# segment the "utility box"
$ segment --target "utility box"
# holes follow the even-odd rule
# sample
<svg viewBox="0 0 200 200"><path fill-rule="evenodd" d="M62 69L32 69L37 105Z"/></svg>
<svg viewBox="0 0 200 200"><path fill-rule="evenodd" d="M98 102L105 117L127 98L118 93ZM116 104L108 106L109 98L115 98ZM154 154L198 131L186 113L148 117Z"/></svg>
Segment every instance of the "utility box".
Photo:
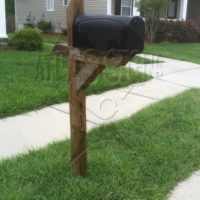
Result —
<svg viewBox="0 0 200 200"><path fill-rule="evenodd" d="M127 52L134 55L135 54L142 52L144 48L145 26L143 19L140 17L130 17L116 16L90 15L82 14L75 17L73 28L73 46L79 48L86 49L90 49L103 51L114 50L118 51Z"/></svg>

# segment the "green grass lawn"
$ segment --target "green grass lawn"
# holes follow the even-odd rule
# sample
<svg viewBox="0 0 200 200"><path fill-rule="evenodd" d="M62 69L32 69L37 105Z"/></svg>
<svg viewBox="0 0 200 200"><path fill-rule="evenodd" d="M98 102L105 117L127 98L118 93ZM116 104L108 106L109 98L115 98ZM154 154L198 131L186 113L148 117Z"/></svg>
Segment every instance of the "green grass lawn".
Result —
<svg viewBox="0 0 200 200"><path fill-rule="evenodd" d="M68 77L67 61L65 59L51 56L52 46L46 45L42 52L7 51L0 51L0 118L10 116L57 103L68 101L69 97L68 84L67 76ZM96 79L88 89L87 94L98 93L116 88L127 86L131 84L145 81L151 79L148 75L134 71L131 69L109 67Z"/></svg>
<svg viewBox="0 0 200 200"><path fill-rule="evenodd" d="M145 50L146 53L157 55L170 58L186 61L193 62L199 64L200 64L200 43L172 43L165 42L157 44L152 44L146 45Z"/></svg>
<svg viewBox="0 0 200 200"><path fill-rule="evenodd" d="M67 36L61 35L57 35L47 34L43 34L43 38L45 43L55 44L62 43L66 43L67 41Z"/></svg>
<svg viewBox="0 0 200 200"><path fill-rule="evenodd" d="M132 59L132 62L139 64L148 64L161 63L161 61L149 59L147 58L136 56Z"/></svg>
<svg viewBox="0 0 200 200"><path fill-rule="evenodd" d="M193 89L173 98L168 99L153 105L143 110L130 118L114 123L108 124L92 130L88 136L88 174L86 178L73 177L70 172L70 144L68 140L50 145L46 148L37 151L33 151L26 155L8 160L0 161L0 192L2 200L25 200L29 199L34 200L46 199L51 200L57 200L66 199L75 200L79 199L86 200L120 200L124 199L137 200L163 200L175 185L189 176L195 170L200 169L200 147L199 143L200 139L200 90Z"/></svg>

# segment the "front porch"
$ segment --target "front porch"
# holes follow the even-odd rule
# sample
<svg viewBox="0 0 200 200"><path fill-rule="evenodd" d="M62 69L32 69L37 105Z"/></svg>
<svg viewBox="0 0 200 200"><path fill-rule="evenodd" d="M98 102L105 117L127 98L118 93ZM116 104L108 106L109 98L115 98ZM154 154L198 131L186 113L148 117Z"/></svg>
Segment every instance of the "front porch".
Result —
<svg viewBox="0 0 200 200"><path fill-rule="evenodd" d="M169 19L173 19L186 20L187 12L187 8L188 0L171 0L168 5L165 9L165 18Z"/></svg>
<svg viewBox="0 0 200 200"><path fill-rule="evenodd" d="M198 0L188 0L187 16L187 19L190 20L200 20L200 1Z"/></svg>
<svg viewBox="0 0 200 200"><path fill-rule="evenodd" d="M117 15L128 16L139 16L140 14L139 10L138 9L135 4L136 4L136 0L108 0L108 10L107 14Z"/></svg>
<svg viewBox="0 0 200 200"><path fill-rule="evenodd" d="M187 19L191 20L195 20L200 19L199 8L200 10L200 1L198 0L170 0L168 6L164 7L161 12L159 17L166 19L170 19L187 20ZM138 16L141 14L136 6L136 0L108 0L108 5L107 14L121 15L124 16Z"/></svg>
<svg viewBox="0 0 200 200"><path fill-rule="evenodd" d="M167 8L163 9L165 10L164 14L165 12L164 18L170 19L187 20L196 20L200 19L200 13L199 15L200 5L200 1L198 0L171 0Z"/></svg>

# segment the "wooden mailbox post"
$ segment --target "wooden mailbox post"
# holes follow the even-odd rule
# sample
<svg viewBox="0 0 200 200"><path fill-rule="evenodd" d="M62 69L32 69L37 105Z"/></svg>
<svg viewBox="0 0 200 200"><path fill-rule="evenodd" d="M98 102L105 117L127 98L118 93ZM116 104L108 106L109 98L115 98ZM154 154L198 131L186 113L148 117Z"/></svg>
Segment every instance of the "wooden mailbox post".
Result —
<svg viewBox="0 0 200 200"><path fill-rule="evenodd" d="M120 53L102 52L78 49L73 47L73 25L75 17L80 14L84 14L84 0L71 0L68 6L67 11L68 42L69 50L70 51L69 58L69 74L70 96L70 114L71 136L71 162L72 172L74 175L78 175L85 176L87 171L87 156L86 133L86 99L85 90L89 85L106 66L106 65L121 66L125 65L132 57L129 55L125 55Z"/></svg>

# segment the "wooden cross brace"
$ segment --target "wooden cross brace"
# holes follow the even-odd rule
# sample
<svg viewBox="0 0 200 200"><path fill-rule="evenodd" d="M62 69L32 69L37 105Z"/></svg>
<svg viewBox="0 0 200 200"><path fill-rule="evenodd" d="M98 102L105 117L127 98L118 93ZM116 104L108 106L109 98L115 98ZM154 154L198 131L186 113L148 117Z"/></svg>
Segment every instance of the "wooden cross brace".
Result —
<svg viewBox="0 0 200 200"><path fill-rule="evenodd" d="M105 52L99 52L88 50L82 50L73 48L73 27L74 19L76 15L84 13L84 0L71 0L67 8L67 17L68 39L68 45L70 50L69 61L69 74L70 96L70 114L71 136L71 160L72 172L74 175L78 175L85 176L87 171L87 156L86 133L86 99L85 90L90 84L105 67L107 65L122 66L126 64L130 59L130 57L123 55L119 53Z"/></svg>

